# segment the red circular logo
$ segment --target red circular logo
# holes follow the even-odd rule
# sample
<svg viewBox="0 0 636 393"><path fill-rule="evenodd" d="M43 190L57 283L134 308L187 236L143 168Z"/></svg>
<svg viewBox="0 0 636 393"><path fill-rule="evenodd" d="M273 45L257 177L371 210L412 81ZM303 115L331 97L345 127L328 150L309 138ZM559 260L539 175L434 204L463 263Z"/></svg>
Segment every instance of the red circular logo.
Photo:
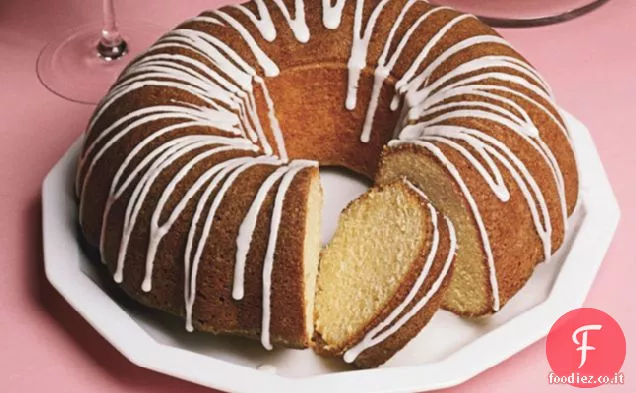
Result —
<svg viewBox="0 0 636 393"><path fill-rule="evenodd" d="M594 387L604 384L623 384L623 377L620 371L626 355L626 342L624 334L620 326L611 316L604 312L593 308L582 308L570 311L557 320L548 334L546 346L546 353L548 361L553 372L549 376L549 383L566 384L583 388Z"/></svg>

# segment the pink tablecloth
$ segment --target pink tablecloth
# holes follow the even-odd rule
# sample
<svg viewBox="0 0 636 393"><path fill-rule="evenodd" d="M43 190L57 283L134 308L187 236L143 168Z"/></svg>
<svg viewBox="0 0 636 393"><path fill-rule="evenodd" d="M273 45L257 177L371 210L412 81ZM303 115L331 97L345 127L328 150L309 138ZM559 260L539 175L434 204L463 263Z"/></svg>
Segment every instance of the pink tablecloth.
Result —
<svg viewBox="0 0 636 393"><path fill-rule="evenodd" d="M52 34L99 17L99 1L47 0L5 0L0 2L0 215L0 373L0 392L82 392L107 393L124 391L161 393L210 391L184 382L133 366L88 326L45 281L42 264L40 188L43 178L67 148L82 132L93 107L67 102L53 95L40 85L34 70L37 53ZM609 312L623 326L628 342L627 358L624 367L626 385L602 387L597 391L636 392L636 365L633 355L636 351L636 318L633 311L633 281L636 276L635 236L636 230L636 153L636 129L630 120L636 112L636 0L613 0L595 13L558 26L503 32L538 68L551 84L560 104L579 118L589 127L596 142L622 209L622 219L616 236L585 305ZM549 372L544 340L450 392L485 392L498 391L533 392L574 388L549 386L546 381ZM119 1L121 15L130 18L146 18L168 27L202 9L215 6L216 0Z"/></svg>

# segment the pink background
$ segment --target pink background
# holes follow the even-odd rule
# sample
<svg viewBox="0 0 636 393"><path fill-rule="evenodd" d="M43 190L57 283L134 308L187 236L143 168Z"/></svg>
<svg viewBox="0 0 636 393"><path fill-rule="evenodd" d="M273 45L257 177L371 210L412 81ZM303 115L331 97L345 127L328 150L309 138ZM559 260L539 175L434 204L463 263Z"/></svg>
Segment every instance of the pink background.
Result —
<svg viewBox="0 0 636 393"><path fill-rule="evenodd" d="M157 393L210 391L200 387L133 366L85 323L45 281L42 265L40 192L42 180L68 147L81 133L92 110L91 106L75 104L58 98L40 85L34 70L37 54L52 34L100 17L99 1L43 0L0 0L0 226L0 392L150 392ZM617 233L585 305L605 310L620 323L627 337L628 349L624 368L626 385L601 387L597 391L620 392L636 391L636 369L635 354L636 320L633 309L635 268L636 198L635 174L636 166L636 129L631 121L636 109L636 0L613 0L595 13L561 25L534 29L502 31L504 35L533 62L551 84L560 104L584 122L591 130L622 209L622 218ZM566 386L548 386L549 367L545 355L544 339L509 360L449 392L481 392L502 391L531 392L576 389ZM121 17L149 19L167 28L205 8L220 4L213 0L119 1Z"/></svg>

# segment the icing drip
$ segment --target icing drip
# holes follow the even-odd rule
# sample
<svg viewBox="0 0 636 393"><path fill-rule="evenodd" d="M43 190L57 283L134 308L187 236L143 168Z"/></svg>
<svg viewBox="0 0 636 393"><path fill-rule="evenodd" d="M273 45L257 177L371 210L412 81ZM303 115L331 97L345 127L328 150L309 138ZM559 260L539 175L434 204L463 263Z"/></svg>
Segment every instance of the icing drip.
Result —
<svg viewBox="0 0 636 393"><path fill-rule="evenodd" d="M245 42L253 52L261 68L263 69L265 76L270 77L277 76L280 72L278 67L261 49L254 38L246 28L235 19L229 15L221 11L217 10L214 14L230 25L233 28L241 35ZM199 17L192 20L196 21L209 22L209 23L218 24L220 20L209 17Z"/></svg>
<svg viewBox="0 0 636 393"><path fill-rule="evenodd" d="M412 24L399 42L395 51L387 61L388 52L394 37L404 18L411 6L420 0L410 0L405 4L392 28L386 41L381 55L378 61L378 66L376 67L373 87L371 97L363 126L361 137L362 142L369 142L373 123L373 118L377 110L381 89L385 80L390 74L398 60L400 55L414 32L428 17L448 8L444 7L434 8L425 13ZM427 45L423 50L428 53L431 48Z"/></svg>
<svg viewBox="0 0 636 393"><path fill-rule="evenodd" d="M452 164L441 150L431 142L417 141L403 141L395 140L390 142L388 146L395 146L400 144L409 143L416 144L425 148L431 152L447 169L449 173L454 179L460 188L470 207L478 227L482 242L482 246L486 255L490 278L489 279L493 297L493 311L498 311L500 307L499 290L494 260L487 231L478 207L474 199L472 194L464 182L462 177L456 167Z"/></svg>
<svg viewBox="0 0 636 393"><path fill-rule="evenodd" d="M446 121L461 118L475 118L493 121L514 131L539 153L551 170L559 195L561 219L567 229L567 214L564 179L554 154L540 136L527 111L515 102L495 91L513 91L505 86L496 86L492 89L487 85L480 84L489 78L522 86L549 102L553 100L550 89L537 73L524 62L514 57L485 55L463 63L441 77L429 86L429 77L450 57L475 45L494 44L511 47L506 41L495 35L470 37L452 45L437 56L419 73L423 63L433 48L458 24L473 16L459 15L449 20L424 46L395 86L396 94L390 108L396 110L401 96L405 97L406 104L396 128L400 140L432 140L447 144L459 151L466 157L488 183L494 194L503 202L509 200L509 191L494 160L503 164L517 183L529 207L537 233L542 242L545 260L550 259L552 226L546 200L536 182L521 160L503 144L478 130L468 130L446 125ZM406 2L390 30L374 73L374 82L360 140L368 143L372 131L374 115L377 111L382 85L393 69L402 51L418 27L434 14L447 8L433 8L411 23L395 47L394 53L389 56L389 48L393 45L394 37L406 14L415 2L411 0ZM357 1L354 23L354 35L349 65L349 77L346 109L354 109L360 69L364 67L369 40L366 39L377 20L372 17L385 6L379 2L370 18L364 36L360 36L363 2ZM514 91L514 94L537 106L552 119L567 137L567 132L559 120L546 108L528 95ZM442 103L450 98L470 94L498 102L494 105L485 100ZM486 162L486 167L470 152L452 139L469 143L479 157ZM493 293L498 293L492 255L489 260ZM519 73L524 77L492 70L506 68ZM459 77L482 70L480 74L448 83ZM498 295L493 295L493 309L498 311L499 305ZM433 118L425 122L417 121L432 114ZM481 238L486 239L485 227Z"/></svg>
<svg viewBox="0 0 636 393"><path fill-rule="evenodd" d="M282 213L284 199L287 191L296 174L304 168L317 165L314 161L296 160L290 164L290 170L282 177L274 203L274 207L272 215L269 238L263 267L262 278L263 282L262 295L263 300L261 334L261 342L264 348L271 351L272 347L270 340L271 300L271 276L273 269L274 257Z"/></svg>
<svg viewBox="0 0 636 393"><path fill-rule="evenodd" d="M303 0L295 0L295 17L293 20L291 17L288 9L284 4L282 0L274 0L275 3L279 8L286 19L294 35L299 42L303 43L307 43L310 38L310 33L305 19L304 2Z"/></svg>
<svg viewBox="0 0 636 393"><path fill-rule="evenodd" d="M405 298L386 318L367 333L362 340L345 352L343 359L348 363L352 363L365 350L382 342L399 330L407 322L422 309L439 290L449 270L456 251L456 235L452 222L445 217L448 228L450 245L447 257L441 272L425 295L413 305L408 311L404 312L408 306L412 304L429 274L438 251L440 236L438 226L437 211L428 203L429 209L434 230L430 250L422 270ZM425 195L408 181L406 183L422 197L428 201Z"/></svg>
<svg viewBox="0 0 636 393"><path fill-rule="evenodd" d="M541 138L527 111L513 101L490 91L499 90L510 93L511 89L504 87L477 85L479 86L459 86L452 90L443 90L426 100L430 102L429 109L424 109L422 103L419 107L425 110L416 116L424 116L444 109L461 108L465 110L457 110L448 115L443 116L445 120L470 116L490 120L505 126L513 131L522 138L538 152L550 167L558 189L563 223L567 229L567 214L564 179L556 158L551 150ZM453 97L459 96L464 94L471 94L498 101L514 109L514 111L507 110L502 106L493 105L485 102L463 101L455 102L443 105L436 105L441 101ZM438 116L434 122L442 121L442 116ZM480 110L482 108L490 109L491 113ZM464 109L472 106L476 108L468 111ZM419 123L416 128L424 127L423 123ZM515 111L521 114L521 118L516 115ZM405 127L405 137L409 132Z"/></svg>
<svg viewBox="0 0 636 393"><path fill-rule="evenodd" d="M464 128L445 124L449 120L464 118L474 118L487 120L498 123L513 131L535 149L550 168L556 184L561 206L561 219L567 228L567 214L563 176L555 157L547 145L541 139L538 131L527 112L513 101L502 96L488 92L488 86L470 84L482 80L484 74L444 85L448 81L457 76L474 71L473 67L466 67L468 63L480 64L484 69L499 63L500 58L491 56L470 61L451 71L427 88L427 92L419 97L413 95L415 104L409 110L406 120L415 121L419 118L432 115L431 119L404 127L401 132L399 138L405 140L428 140L435 135L434 129L439 129L440 124L448 129L459 130L462 140L470 144L476 150L480 157L489 163L490 172L496 174L498 187L491 181L487 172L473 155L459 145L448 143L448 139L457 139L457 132L453 136L447 132L437 136L442 138L436 139L453 147L462 153L482 175L498 198L504 202L508 200L508 196L496 191L505 188L501 173L493 163L491 156L499 154L489 146L496 146L500 150L504 149L507 157L499 160L509 169L512 161L521 172L523 180L516 178L520 175L513 170L509 171L519 185L531 211L537 233L542 240L545 260L551 256L551 224L546 201L533 177L522 162L506 146L476 128L468 131ZM495 72L497 78L519 84L547 98L546 93L535 85L523 78ZM511 107L512 109L482 101L456 101L445 104L440 103L457 96L472 94L500 102ZM520 72L524 72L525 68L514 65L510 66ZM541 218L536 211L537 204L541 208ZM490 138L484 146L483 138ZM526 183L532 190L532 194L527 190ZM449 109L454 109L448 112L442 112Z"/></svg>
<svg viewBox="0 0 636 393"><path fill-rule="evenodd" d="M285 18L295 37L299 42L304 43L308 42L310 37L310 33L306 23L304 9L304 0L295 0L295 17L292 18L289 11L282 0L272 0L278 7ZM237 5L233 7L241 10L254 24L265 39L270 42L274 41L277 35L275 27L266 5L263 0L254 0L258 11L259 16L255 15L253 12L243 5Z"/></svg>
<svg viewBox="0 0 636 393"><path fill-rule="evenodd" d="M509 197L509 192L503 180L503 175L494 161L494 159L505 166L517 184L529 207L538 234L543 244L545 259L549 258L551 254L551 234L552 230L546 201L533 177L522 162L501 142L478 131L466 128L450 126L437 126L429 128L427 135L421 138L421 140L435 141L448 145L459 152L475 166L497 196L495 189L499 189L506 197L498 197L502 201L507 201ZM495 174L498 181L494 181L472 153L454 140L462 141L470 145L478 154L480 158L488 162L490 171ZM540 205L541 215L537 210L537 205Z"/></svg>
<svg viewBox="0 0 636 393"><path fill-rule="evenodd" d="M158 153L165 149L163 153L150 165L137 184L132 193L125 213L123 231L117 261L117 268L114 276L115 282L122 282L124 265L130 239L139 213L151 187L161 172L186 154L204 146L219 142L217 137L207 136L207 143L193 143L189 140L196 137L186 137L182 143L177 143L173 146L162 146ZM249 149L240 145L244 141L238 140L235 146L220 147L206 151L195 156L190 162L186 163L164 191L153 213L150 231L150 238L146 261L146 275L142 287L145 291L149 291L151 285L149 280L157 247L161 239L167 232L183 210L188 201L214 173L215 167L204 173L193 185L171 213L169 220L162 226L158 227L158 219L170 195L180 180L184 178L198 162L222 151ZM131 172L128 179L117 191L109 197L104 213L101 238L104 239L106 224L111 206L123 193L137 174L142 170L144 166L140 165ZM142 160L141 165L154 158L156 152L151 153ZM125 170L126 166L122 165L118 171L118 176ZM117 175L112 183L116 186L118 179ZM137 152L133 151L128 157L133 157ZM102 254L104 251L104 244L101 244Z"/></svg>
<svg viewBox="0 0 636 393"><path fill-rule="evenodd" d="M343 10L346 0L335 0L333 7L331 4L331 0L322 0L323 12L323 16L322 18L324 27L333 30L338 28L341 22Z"/></svg>
<svg viewBox="0 0 636 393"><path fill-rule="evenodd" d="M192 220L184 257L185 267L185 283L184 287L186 310L186 327L189 331L193 331L192 320L192 314L196 293L196 280L200 261L211 230L217 210L226 193L240 174L257 164L264 164L275 165L281 163L275 157L261 156L256 158L246 157L226 161L213 168L218 173L209 184L197 204ZM207 214L195 249L194 244L197 231L197 226L203 215L204 208L208 203L212 193L222 181L223 182L212 202ZM227 180L222 180L227 176ZM194 249L194 255L191 254Z"/></svg>
<svg viewBox="0 0 636 393"><path fill-rule="evenodd" d="M215 219L216 211L226 193L241 174L257 164L279 166L273 174L284 177L279 188L286 189L300 169L317 164L311 161L294 161L285 167L288 158L273 102L263 79L233 49L210 34L192 29L181 28L168 33L151 48L149 54L130 66L100 105L89 125L91 130L111 106L126 95L146 87L165 87L184 91L201 99L206 106L180 102L176 105L159 105L134 111L118 119L86 146L80 160L76 187L83 192L96 164L107 154L112 147L137 129L168 120L175 123L152 132L133 147L118 168L112 182L103 215L100 247L104 255L107 223L113 206L128 190L131 194L126 207L114 278L117 283L124 280L124 267L133 230L152 187L163 172L178 161L183 165L162 191L151 217L145 272L141 287L146 292L151 291L154 262L160 242L179 218L192 198L201 192L192 220L184 257L184 298L186 313L186 328L192 331L192 315L196 294L196 280L200 262ZM222 26L226 23L239 32L254 52L267 77L277 75L279 69L260 49L248 31L229 15L218 12L212 17L196 17L194 21ZM198 164L220 153L229 151L243 152L237 157L217 163L203 172L170 211L164 211L177 187ZM299 41L304 42L310 38L305 22L304 5L300 0L296 4L296 13L293 21L282 2L277 2ZM267 115L278 155L274 155L259 118L254 95L254 85L262 90L267 108ZM210 126L228 136L195 133L156 144L161 136L183 130L204 130ZM256 213L272 181L255 200L242 226L256 225ZM156 53L171 48L190 51L206 58L212 66L182 54ZM278 227L285 193L279 190L272 229ZM275 245L270 242L269 259L265 261L264 286L271 272ZM273 27L268 12L262 20L261 33L266 37L272 33L268 26ZM268 305L264 304L264 321L268 318ZM237 255L237 266L244 265L244 259ZM240 252L249 253L249 242ZM203 222L203 228L199 233L196 226ZM252 157L261 150L265 156ZM159 219L167 214L168 218L163 223ZM270 343L264 332L263 342Z"/></svg>
<svg viewBox="0 0 636 393"><path fill-rule="evenodd" d="M182 109L176 106L155 106L134 111L124 116L116 121L106 129L99 134L97 138L89 144L84 147L83 152L79 160L76 181L76 189L82 194L95 165L110 147L135 128L156 121L166 119L172 119L198 121L201 117L186 108ZM98 145L116 130L129 121L133 121L111 139L103 145L94 156L92 160L88 162L88 157L96 150ZM82 181L81 174L88 163L85 176ZM83 209L80 208L80 214Z"/></svg>
<svg viewBox="0 0 636 393"><path fill-rule="evenodd" d="M250 247L254 231L256 227L258 215L264 201L273 185L289 170L289 167L281 167L275 171L263 182L256 195L254 201L244 219L239 229L239 233L237 239L237 251L234 275L233 284L233 293L232 295L235 300L241 300L244 295L244 270L247 257Z"/></svg>
<svg viewBox="0 0 636 393"><path fill-rule="evenodd" d="M374 9L363 32L362 31L362 20L363 16L364 0L356 0L356 5L354 17L354 30L350 58L348 62L348 87L345 105L346 109L351 110L355 109L357 100L357 93L360 75L362 70L366 67L366 59L372 34L380 14L383 9L389 0L381 0Z"/></svg>

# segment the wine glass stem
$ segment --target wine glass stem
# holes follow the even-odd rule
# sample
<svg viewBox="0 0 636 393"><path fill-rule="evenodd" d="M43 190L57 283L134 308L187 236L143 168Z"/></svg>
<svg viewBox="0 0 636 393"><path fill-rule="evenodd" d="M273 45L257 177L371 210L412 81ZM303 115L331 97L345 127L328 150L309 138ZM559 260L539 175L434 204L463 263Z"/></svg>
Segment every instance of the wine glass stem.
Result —
<svg viewBox="0 0 636 393"><path fill-rule="evenodd" d="M118 29L116 22L116 17L114 4L114 0L103 0L103 25L101 34L101 38L97 46L98 55L107 61L115 60L127 54L128 52L128 46L126 42L122 37Z"/></svg>

